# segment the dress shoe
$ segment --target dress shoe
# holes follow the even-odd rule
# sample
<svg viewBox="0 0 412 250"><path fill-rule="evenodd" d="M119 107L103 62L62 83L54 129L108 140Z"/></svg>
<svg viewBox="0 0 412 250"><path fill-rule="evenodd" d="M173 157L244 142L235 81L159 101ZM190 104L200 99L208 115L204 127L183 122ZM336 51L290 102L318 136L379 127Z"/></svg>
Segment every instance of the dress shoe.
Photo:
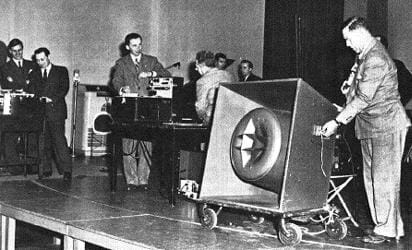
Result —
<svg viewBox="0 0 412 250"><path fill-rule="evenodd" d="M389 242L395 239L394 237L389 237L373 233L368 235L367 235L361 238L361 241L367 243L376 244L380 244L385 242Z"/></svg>
<svg viewBox="0 0 412 250"><path fill-rule="evenodd" d="M146 191L148 190L148 186L147 184L137 185L131 184L127 184L127 190L130 191Z"/></svg>
<svg viewBox="0 0 412 250"><path fill-rule="evenodd" d="M63 181L68 182L70 182L72 178L72 173L70 172L64 172L63 177Z"/></svg>

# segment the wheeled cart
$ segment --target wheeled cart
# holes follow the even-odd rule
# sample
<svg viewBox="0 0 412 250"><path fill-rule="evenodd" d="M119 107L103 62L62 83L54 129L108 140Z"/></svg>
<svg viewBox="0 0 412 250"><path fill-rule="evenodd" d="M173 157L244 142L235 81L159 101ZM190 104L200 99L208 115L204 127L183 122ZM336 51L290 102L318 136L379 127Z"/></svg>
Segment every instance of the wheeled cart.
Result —
<svg viewBox="0 0 412 250"><path fill-rule="evenodd" d="M279 240L286 245L294 245L300 242L303 232L308 232L292 222L292 218L306 216L324 224L326 232L335 239L345 238L347 231L346 224L341 220L333 207L328 205L329 185L335 142L335 138L325 138L320 134L321 126L336 117L336 108L302 79L282 79L241 84L221 84L218 92L204 171L198 200L202 207L200 212L202 225L210 229L216 226L218 213L225 207L244 210L253 214L263 214L279 219L278 226Z"/></svg>
<svg viewBox="0 0 412 250"><path fill-rule="evenodd" d="M242 196L244 197L210 197L206 200L202 199L194 199L199 205L199 215L202 226L208 229L213 229L217 225L219 213L225 208L237 209L250 212L250 217L254 222L261 223L264 219L263 215L272 217L277 224L275 225L279 240L283 245L292 246L300 243L303 234L308 234L312 235L326 232L329 237L337 240L341 240L347 236L347 226L344 220L340 218L335 207L328 205L328 204L321 208L315 208L306 210L283 212L278 209L274 209L269 197L258 196L250 197ZM294 219L300 222L299 217L309 218L313 222L323 224L324 230L312 232L307 228L298 225L294 223Z"/></svg>

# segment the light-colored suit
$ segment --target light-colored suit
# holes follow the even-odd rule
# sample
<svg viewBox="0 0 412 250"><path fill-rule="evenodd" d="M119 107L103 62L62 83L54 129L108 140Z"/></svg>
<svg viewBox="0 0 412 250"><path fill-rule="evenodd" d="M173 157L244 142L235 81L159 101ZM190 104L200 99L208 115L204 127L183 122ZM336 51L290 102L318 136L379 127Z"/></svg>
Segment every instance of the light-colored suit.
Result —
<svg viewBox="0 0 412 250"><path fill-rule="evenodd" d="M198 117L202 120L204 124L209 124L211 119L214 106L215 93L220 83L226 83L233 82L233 77L228 71L224 70L218 70L217 68L213 68L203 75L196 83L196 93L197 99L195 105L196 110Z"/></svg>
<svg viewBox="0 0 412 250"><path fill-rule="evenodd" d="M400 201L399 197L400 185L400 175L401 163L407 129L411 124L400 101L396 66L381 43L374 38L363 51L359 60L359 65L355 75L355 79L346 95L346 106L336 119L346 124L356 117L355 124L356 137L361 141L363 164L364 183L372 218L375 224L374 233L390 237L404 237L403 223L400 214Z"/></svg>

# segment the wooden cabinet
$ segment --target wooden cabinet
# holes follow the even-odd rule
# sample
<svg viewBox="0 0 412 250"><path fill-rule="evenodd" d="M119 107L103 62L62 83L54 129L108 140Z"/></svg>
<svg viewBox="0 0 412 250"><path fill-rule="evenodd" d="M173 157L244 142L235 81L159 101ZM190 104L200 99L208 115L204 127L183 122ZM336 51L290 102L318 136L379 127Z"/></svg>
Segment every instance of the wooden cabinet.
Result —
<svg viewBox="0 0 412 250"><path fill-rule="evenodd" d="M337 59L339 52L339 46L342 46L343 40L341 33L341 26L343 22L344 0L266 0L265 15L264 44L263 75L265 79L273 79L301 77L319 92L330 99L333 99L339 89L335 87L341 84L337 82Z"/></svg>

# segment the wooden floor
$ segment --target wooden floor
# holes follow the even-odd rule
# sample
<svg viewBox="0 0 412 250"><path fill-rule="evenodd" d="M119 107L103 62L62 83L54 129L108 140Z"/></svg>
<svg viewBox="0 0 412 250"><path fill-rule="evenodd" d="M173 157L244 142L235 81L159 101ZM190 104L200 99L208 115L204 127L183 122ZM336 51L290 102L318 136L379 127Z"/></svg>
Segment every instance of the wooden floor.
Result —
<svg viewBox="0 0 412 250"><path fill-rule="evenodd" d="M4 180L0 182L0 213L16 220L16 249L59 249L59 245L53 245L53 239L67 240L64 235L86 242L85 249L99 249L103 248L116 249L275 249L284 247L277 238L273 223L274 218L266 218L262 224L251 223L249 215L241 211L223 209L218 218L218 226L212 230L205 229L199 223L197 206L195 202L181 198L175 207L171 207L166 199L156 190L141 192L126 190L122 176L118 176L119 190L114 194L109 192L108 176L100 171L105 162L79 158L76 162L72 184L65 184L59 176L40 181L34 176ZM360 230L356 228L348 221L349 231L348 236L342 241L332 240L324 233L317 235L304 235L302 242L292 249L412 249L411 224L412 209L404 208L404 218L407 235L399 243L394 242L377 245L364 244L358 238ZM92 175L89 169L82 173L81 168L86 168L92 162L99 173ZM301 224L313 231L321 231L323 226L315 224ZM356 212L357 219L362 223L367 221L365 213Z"/></svg>

